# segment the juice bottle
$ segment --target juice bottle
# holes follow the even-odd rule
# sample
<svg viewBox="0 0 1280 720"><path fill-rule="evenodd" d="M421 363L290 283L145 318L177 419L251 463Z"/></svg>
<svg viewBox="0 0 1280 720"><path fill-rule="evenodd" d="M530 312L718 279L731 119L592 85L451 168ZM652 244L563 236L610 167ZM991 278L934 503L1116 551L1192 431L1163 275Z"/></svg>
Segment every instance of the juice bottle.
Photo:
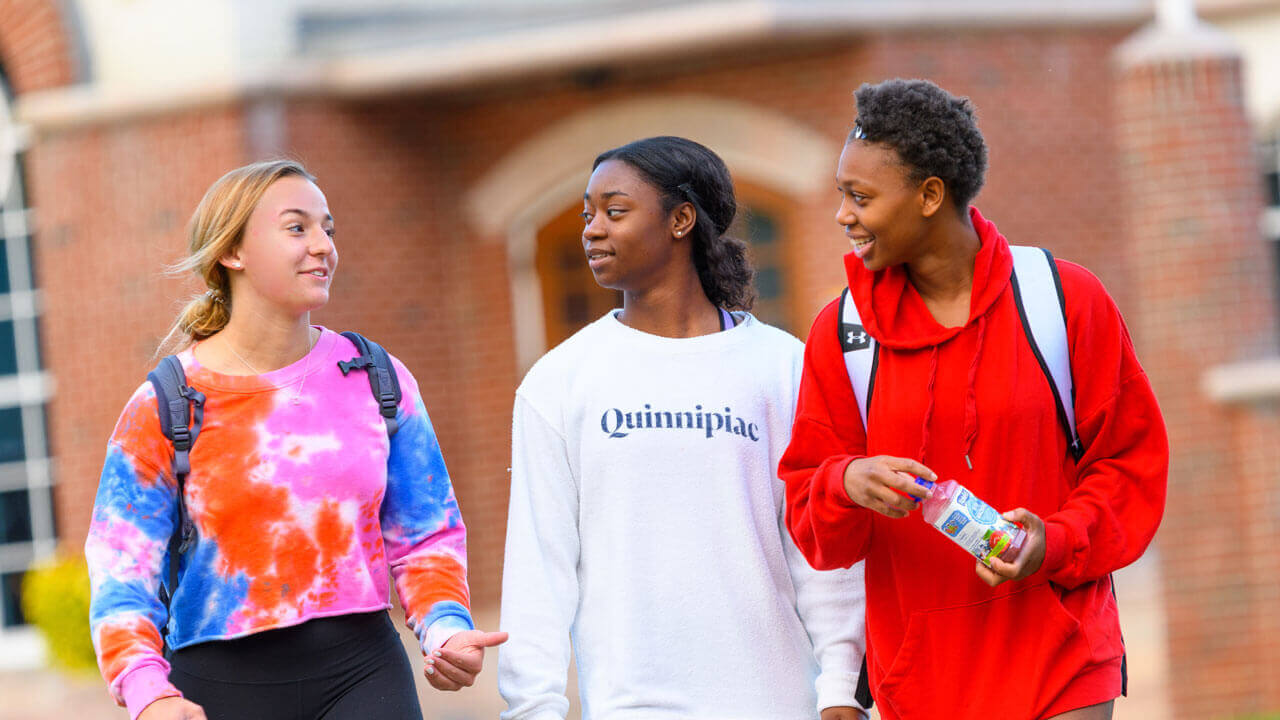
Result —
<svg viewBox="0 0 1280 720"><path fill-rule="evenodd" d="M915 483L934 490L932 495L920 501L923 519L989 567L991 559L997 557L1006 562L1013 562L1017 557L1025 540L1026 532L1022 527L1001 517L997 511L954 480L936 483L916 477Z"/></svg>

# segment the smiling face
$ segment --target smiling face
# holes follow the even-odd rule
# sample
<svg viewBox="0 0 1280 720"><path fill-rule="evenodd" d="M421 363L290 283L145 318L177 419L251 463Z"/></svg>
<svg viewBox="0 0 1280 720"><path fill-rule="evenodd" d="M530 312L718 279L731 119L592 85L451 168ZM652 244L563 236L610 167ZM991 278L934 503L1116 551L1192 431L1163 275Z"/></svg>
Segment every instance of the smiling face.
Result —
<svg viewBox="0 0 1280 720"><path fill-rule="evenodd" d="M927 220L936 209L933 201L923 189L923 185L912 182L908 168L902 164L896 151L884 145L858 140L853 140L846 144L839 159L836 180L842 199L835 220L844 227L856 254L871 271L910 261L922 252Z"/></svg>
<svg viewBox="0 0 1280 720"><path fill-rule="evenodd" d="M684 239L693 219L680 209L689 207L686 203L669 212L664 209L660 193L627 163L616 160L607 160L599 165L591 175L584 197L584 227L582 239L589 266L600 286L627 292L641 292L651 289L678 271L693 268L689 245Z"/></svg>
<svg viewBox="0 0 1280 720"><path fill-rule="evenodd" d="M327 304L329 288L339 258L333 240L334 224L325 197L318 187L307 179L295 176L285 176L270 185L253 211L246 225L241 243L220 260L231 276L233 307L252 306L290 316L299 316Z"/></svg>

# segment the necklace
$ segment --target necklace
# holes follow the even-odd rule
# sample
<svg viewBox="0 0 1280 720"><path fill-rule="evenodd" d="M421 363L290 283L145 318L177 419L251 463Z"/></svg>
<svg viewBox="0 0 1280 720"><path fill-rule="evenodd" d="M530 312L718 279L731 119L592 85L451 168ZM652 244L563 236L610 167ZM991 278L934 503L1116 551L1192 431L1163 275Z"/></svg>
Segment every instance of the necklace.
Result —
<svg viewBox="0 0 1280 720"><path fill-rule="evenodd" d="M296 405L300 404L300 400L306 377L309 372L310 358L310 353L318 339L314 340L311 339L311 331L308 327L308 349L305 355L304 369L298 383L297 388L291 400L292 405ZM225 345L236 358L246 367L256 375L264 374L258 370L236 351L229 341Z"/></svg>

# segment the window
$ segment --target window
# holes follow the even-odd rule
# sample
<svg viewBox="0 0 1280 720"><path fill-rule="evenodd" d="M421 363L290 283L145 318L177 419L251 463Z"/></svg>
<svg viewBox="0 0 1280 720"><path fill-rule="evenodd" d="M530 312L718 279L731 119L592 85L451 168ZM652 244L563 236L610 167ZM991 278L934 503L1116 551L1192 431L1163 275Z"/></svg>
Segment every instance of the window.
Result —
<svg viewBox="0 0 1280 720"><path fill-rule="evenodd" d="M47 451L45 410L50 384L40 366L38 340L39 292L33 287L31 261L32 212L27 206L22 165L26 134L12 121L9 89L0 73L0 655L5 656L5 666L35 663L39 657L39 645L25 625L21 607L21 578L31 564L52 554L56 546L51 481Z"/></svg>
<svg viewBox="0 0 1280 720"><path fill-rule="evenodd" d="M1262 167L1264 175L1265 208L1262 225L1265 235L1270 240L1273 258L1273 266L1276 272L1276 287L1280 291L1280 127L1272 133L1270 138L1262 143L1261 150ZM1276 298L1280 302L1280 295Z"/></svg>
<svg viewBox="0 0 1280 720"><path fill-rule="evenodd" d="M750 258L756 271L755 282L756 298L751 313L764 322L797 335L791 315L791 288L788 283L787 262L787 248L784 215L779 209L787 206L786 199L747 183L738 183L737 191L739 208L734 222L727 234L747 242L750 248Z"/></svg>

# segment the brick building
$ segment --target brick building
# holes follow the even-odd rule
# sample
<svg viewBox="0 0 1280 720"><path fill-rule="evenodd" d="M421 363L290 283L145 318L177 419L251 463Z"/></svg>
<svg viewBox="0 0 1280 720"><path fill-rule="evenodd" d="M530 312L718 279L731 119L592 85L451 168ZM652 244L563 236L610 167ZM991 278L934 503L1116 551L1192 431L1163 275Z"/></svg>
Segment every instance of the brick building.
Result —
<svg viewBox="0 0 1280 720"><path fill-rule="evenodd" d="M1280 709L1280 473L1276 331L1275 260L1263 234L1266 200L1280 207L1280 158L1266 138L1280 131L1280 99L1258 111L1269 77L1241 40L1199 24L1173 2L1154 27L1149 3L854 3L786 1L623 4L570 2L406 3L279 2L248 16L238 3L133 3L115 13L171 15L170 49L129 48L129 19L109 16L102 1L0 0L0 175L7 277L0 277L0 496L6 521L0 552L7 626L16 625L16 577L34 557L82 544L107 436L123 403L144 375L188 283L161 273L181 252L184 224L207 185L228 168L279 153L300 158L317 174L338 222L342 263L330 304L314 320L334 328L359 328L403 358L419 379L468 521L474 602L492 608L498 597L504 535L511 392L539 354L612 304L582 263L576 218L591 159L601 150L649 134L681 134L703 141L726 158L750 214L739 223L760 265L760 315L803 337L813 316L841 287L844 240L834 222L833 166L852 119L852 89L893 75L925 77L974 100L992 153L988 183L976 202L1013 242L1041 245L1098 273L1123 309L1169 422L1174 455L1167 517L1159 535L1174 703L1181 718ZM1201 2L1212 21L1243 36L1280 18L1280 2ZM192 26L240 44L231 54L185 34ZM5 321L13 326L13 361L5 365Z"/></svg>

